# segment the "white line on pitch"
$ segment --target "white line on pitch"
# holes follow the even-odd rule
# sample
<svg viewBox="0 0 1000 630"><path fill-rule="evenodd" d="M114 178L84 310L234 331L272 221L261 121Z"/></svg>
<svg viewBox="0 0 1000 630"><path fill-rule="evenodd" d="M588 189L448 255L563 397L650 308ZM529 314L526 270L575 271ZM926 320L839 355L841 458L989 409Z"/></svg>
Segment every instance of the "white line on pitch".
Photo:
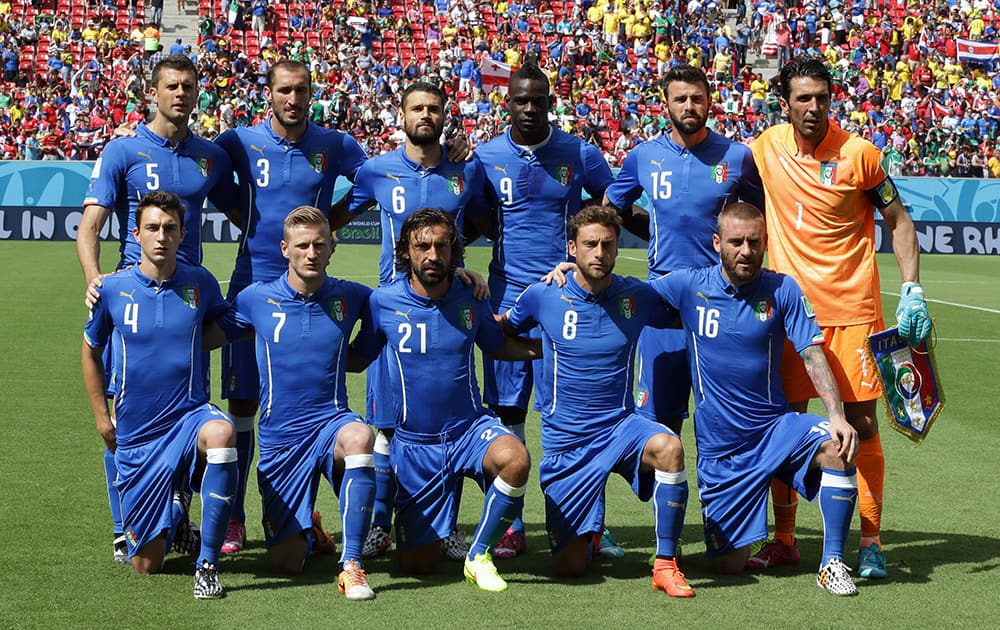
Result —
<svg viewBox="0 0 1000 630"><path fill-rule="evenodd" d="M645 258L639 258L622 255L619 255L618 258L632 261L641 262L645 262L648 260Z"/></svg>
<svg viewBox="0 0 1000 630"><path fill-rule="evenodd" d="M934 299L926 299L927 302L946 305L961 308L985 312L1000 315L1000 310L952 302ZM899 297L900 294L886 291L880 292L885 295L889 295Z"/></svg>
<svg viewBox="0 0 1000 630"><path fill-rule="evenodd" d="M987 343L1000 343L1000 339L982 339L960 338L941 338L939 337L934 340L940 342L942 341L947 342L964 342Z"/></svg>

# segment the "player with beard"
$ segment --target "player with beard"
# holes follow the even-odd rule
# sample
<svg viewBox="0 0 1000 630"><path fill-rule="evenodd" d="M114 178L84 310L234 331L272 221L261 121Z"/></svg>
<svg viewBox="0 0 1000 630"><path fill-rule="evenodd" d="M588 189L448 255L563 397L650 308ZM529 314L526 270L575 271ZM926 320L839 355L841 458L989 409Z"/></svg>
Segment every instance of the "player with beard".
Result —
<svg viewBox="0 0 1000 630"><path fill-rule="evenodd" d="M377 204L381 219L382 246L379 267L379 286L386 286L405 276L394 264L394 247L404 221L420 208L431 206L440 208L453 218L461 234L467 221L476 222L480 231L487 216L484 199L485 179L482 165L477 158L460 162L449 161L448 148L441 143L446 117L446 98L441 89L431 83L417 82L406 87L401 98L401 111L406 139L404 145L395 151L370 159L357 170L350 208L351 215L359 214ZM367 420L379 430L376 440L376 497L372 526L363 551L366 558L386 552L392 541L390 536L393 488L393 474L389 462L389 452L395 420L389 413L393 402L386 398L388 355L388 350L367 370L368 386ZM452 532L441 549L451 560L461 561L468 552L468 545L460 534Z"/></svg>
<svg viewBox="0 0 1000 630"><path fill-rule="evenodd" d="M711 101L709 84L701 69L679 64L664 75L668 113L672 123L671 132L636 146L626 158L616 180L605 193L605 203L627 210L645 193L649 202L648 253L649 278L655 278L677 269L708 266L717 259L711 243L717 217L726 204L741 200L763 207L763 193L759 175L749 149L706 128ZM688 412L691 387L684 333L678 329L645 329L639 343L638 412L679 432Z"/></svg>
<svg viewBox="0 0 1000 630"><path fill-rule="evenodd" d="M283 60L270 67L264 92L271 108L271 115L258 125L227 130L216 141L231 158L239 189L242 235L227 297L231 300L253 282L274 281L287 270L288 263L281 252L284 219L293 208L312 205L326 213L334 230L350 221L346 198L331 209L336 179L341 175L352 180L366 157L359 144L348 134L314 125L308 118L311 83L309 69L300 62ZM244 340L223 347L223 397L229 399L229 412L236 425L240 467L240 481L230 525L222 549L223 553L235 553L242 549L246 536L244 504L249 471L254 449L254 419L258 406L258 374L253 340Z"/></svg>

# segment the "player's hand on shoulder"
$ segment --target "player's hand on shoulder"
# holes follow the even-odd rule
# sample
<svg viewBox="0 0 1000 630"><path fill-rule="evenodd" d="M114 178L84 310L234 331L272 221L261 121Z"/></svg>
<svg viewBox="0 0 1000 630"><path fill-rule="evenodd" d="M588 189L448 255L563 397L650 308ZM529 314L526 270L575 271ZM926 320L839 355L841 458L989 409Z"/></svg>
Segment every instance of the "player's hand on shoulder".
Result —
<svg viewBox="0 0 1000 630"><path fill-rule="evenodd" d="M472 148L467 136L462 132L456 132L455 134L448 137L444 143L448 151L448 157L450 162L457 163L472 159L473 153Z"/></svg>
<svg viewBox="0 0 1000 630"><path fill-rule="evenodd" d="M566 281L566 273L570 271L576 271L578 268L574 262L564 261L556 265L554 269L540 278L540 281L547 285L551 285L554 281L557 287L561 287L565 285Z"/></svg>
<svg viewBox="0 0 1000 630"><path fill-rule="evenodd" d="M94 307L100 299L100 293L99 289L103 286L102 279L110 274L100 274L92 279L87 288L85 294L85 304L88 310L92 311Z"/></svg>
<svg viewBox="0 0 1000 630"><path fill-rule="evenodd" d="M127 122L124 122L114 129L113 136L114 138L127 137L133 137L136 135L135 130L135 124Z"/></svg>
<svg viewBox="0 0 1000 630"><path fill-rule="evenodd" d="M490 295L488 285L484 277L479 273L473 270L465 268L457 268L455 274L456 278L460 279L465 285L473 287L473 296L478 300L486 300Z"/></svg>

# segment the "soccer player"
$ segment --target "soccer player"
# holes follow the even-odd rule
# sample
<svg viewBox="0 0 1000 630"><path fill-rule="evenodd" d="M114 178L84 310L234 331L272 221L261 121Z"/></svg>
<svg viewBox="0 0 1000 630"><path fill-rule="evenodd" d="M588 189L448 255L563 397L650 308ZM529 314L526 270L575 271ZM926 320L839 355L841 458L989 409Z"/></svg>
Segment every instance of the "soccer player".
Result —
<svg viewBox="0 0 1000 630"><path fill-rule="evenodd" d="M88 288L88 306L96 300L102 276L100 264L100 232L113 210L120 227L120 254L118 270L139 261L140 246L131 236L135 224L135 211L141 196L151 191L166 189L179 195L185 209L185 237L178 252L179 259L190 266L201 263L201 210L206 198L228 213L236 206L229 157L214 144L191 133L188 128L190 115L195 105L198 91L198 72L191 60L184 56L169 56L153 67L150 93L158 108L152 121L138 126L134 136L117 138L109 143L96 163L83 204L84 208L77 237L77 254ZM114 527L114 556L116 561L128 562L115 481L113 454L105 450L105 469ZM118 384L109 382L109 396Z"/></svg>
<svg viewBox="0 0 1000 630"><path fill-rule="evenodd" d="M287 271L274 281L254 283L236 295L235 304L240 320L253 325L260 376L260 458L258 464L258 482L263 504L263 521L269 555L277 572L290 575L299 573L312 549L326 538L314 508L320 475L326 478L339 498L342 523L342 569L338 581L339 590L350 600L367 600L375 597L361 564L361 548L369 527L374 490L373 432L348 406L345 377L349 337L356 324L370 325L368 300L371 290L362 285L329 277L326 272L334 244L327 217L319 208L304 206L295 209L285 218L280 250L287 261Z"/></svg>
<svg viewBox="0 0 1000 630"><path fill-rule="evenodd" d="M818 495L824 526L823 556L816 584L835 595L857 595L857 590L842 559L858 490L853 462L857 449L857 432L848 424L833 375L822 348L824 340L808 302L792 277L761 269L767 240L763 216L757 208L740 202L722 209L713 243L722 261L711 267L678 270L651 282L651 286L680 313L692 357L691 375L696 387L695 431L698 451L698 482L708 554L715 570L725 573L741 572L750 556L750 544L767 534L767 498L771 477L782 479L812 500ZM809 378L825 407L830 421L816 415L794 412L781 392L780 362L787 338L802 360Z"/></svg>
<svg viewBox="0 0 1000 630"><path fill-rule="evenodd" d="M474 298L473 289L453 279L463 255L461 234L450 214L440 209L421 208L403 222L395 255L395 268L403 277L399 282L379 287L371 296L371 310L376 336L366 344L359 344L360 355L370 360L383 346L389 352L387 409L381 412L396 423L389 454L397 477L396 508L397 547L401 568L407 573L430 573L443 541L452 531L463 477L474 478L486 494L482 516L473 536L464 567L465 578L485 591L503 591L508 587L494 566L489 550L521 510L530 466L528 451L512 432L482 406L475 374L473 345L499 357L524 360L541 356L538 340L506 339L487 302Z"/></svg>
<svg viewBox="0 0 1000 630"><path fill-rule="evenodd" d="M216 141L232 161L239 187L240 225L243 231L227 296L231 300L253 282L269 282L282 276L289 266L278 245L282 238L284 219L292 209L305 205L321 208L337 230L353 216L348 214L346 199L331 209L336 178L342 175L352 180L366 157L357 141L342 132L317 126L308 119L311 80L308 68L302 62L282 60L269 67L264 92L271 108L271 115L260 124L225 131ZM237 447L240 453L241 473L232 519L227 530L223 553L236 553L243 548L246 538L244 503L249 472L254 450L254 417L258 409L258 373L253 341L243 339L223 348L223 397L228 399L228 409L237 429Z"/></svg>
<svg viewBox="0 0 1000 630"><path fill-rule="evenodd" d="M613 274L622 221L613 207L588 206L569 220L569 254L576 258L577 270L569 274L563 287L536 283L525 289L504 317L510 334L523 333L537 326L541 331L544 354L540 376L549 384L551 395L542 413L542 459L538 472L546 503L546 521L556 574L563 576L583 575L604 528L605 486L612 471L626 479L642 502L653 500L656 540L652 587L674 597L693 597L695 593L676 564L676 545L683 525L688 493L683 447L678 437L666 427L636 413L632 394L636 345L644 325L668 326L674 317L647 283Z"/></svg>
<svg viewBox="0 0 1000 630"><path fill-rule="evenodd" d="M407 275L395 268L394 248L402 223L418 209L430 204L443 210L453 217L461 234L466 220L471 219L481 225L487 215L484 198L485 180L481 163L476 158L460 162L449 161L447 148L439 142L445 126L446 96L438 86L424 82L414 82L405 89L401 98L403 128L406 138L403 146L393 152L370 159L359 168L352 193L350 212L358 215L377 203L380 209L382 241L379 268L379 286L386 286ZM387 382L388 354L386 350L367 371L368 385L367 419L378 431L375 444L376 476L376 496L372 525L364 550L365 557L377 556L386 551L392 543L390 537L393 484L389 453L395 419L390 412L392 405L384 389ZM456 530L445 541L441 549L449 559L460 561L468 555L468 543Z"/></svg>
<svg viewBox="0 0 1000 630"><path fill-rule="evenodd" d="M860 439L857 461L861 531L858 574L866 578L886 578L887 570L880 539L884 473L884 458L877 425L876 402L882 391L873 365L869 365L864 349L866 338L884 328L874 236L875 209L884 217L903 282L896 314L900 334L914 346L930 335L930 320L919 279L919 249L913 224L902 204L895 186L880 165L880 151L865 139L845 131L829 120L832 84L828 69L820 58L797 57L780 70L781 105L790 122L769 128L753 145L753 152L764 184L770 267L795 278L812 304L827 343L823 347L842 394L847 421L857 430ZM747 568L756 569L799 562L795 539L796 494L778 481L774 490L776 537L749 560ZM797 411L806 411L809 399L818 396L798 357L786 352L783 373L786 396Z"/></svg>
<svg viewBox="0 0 1000 630"><path fill-rule="evenodd" d="M711 102L711 90L703 70L682 63L664 74L668 116L672 123L671 132L636 146L626 158L615 181L605 193L605 203L626 210L645 192L649 201L649 278L655 278L676 269L712 265L718 258L711 245L717 217L724 205L741 199L759 207L763 207L763 193L759 176L749 148L719 135L705 127ZM665 424L678 434L686 417L691 388L684 334L680 329L661 329L647 328L640 337L637 400L637 412Z"/></svg>
<svg viewBox="0 0 1000 630"><path fill-rule="evenodd" d="M485 167L491 201L496 209L493 256L489 269L489 286L494 312L500 313L511 307L519 294L560 262L567 260L566 221L581 209L583 190L599 200L614 177L600 151L577 137L565 133L549 122L550 87L547 75L534 64L525 64L511 75L506 102L511 124L507 132L479 147L476 152ZM528 401L534 384L537 408L543 409L550 396L528 362L501 362L484 355L484 399L523 442ZM518 518L494 549L495 558L509 558L525 552L527 548L523 522Z"/></svg>
<svg viewBox="0 0 1000 630"><path fill-rule="evenodd" d="M154 191L143 197L135 208L131 234L140 248L138 263L104 278L97 301L85 329L82 357L83 379L98 428L108 449L115 454L123 523L130 561L136 573L159 572L181 521L186 522L187 512L178 513L173 497L175 491L199 491L202 496L202 536L194 579L195 598L217 598L224 595L216 566L236 484L237 457L232 423L220 410L209 403L201 367L203 331L212 322L231 335L238 333L229 303L223 300L218 283L205 269L178 262L178 250L185 236L183 202L173 193ZM115 358L114 424L107 404L103 348L110 345Z"/></svg>

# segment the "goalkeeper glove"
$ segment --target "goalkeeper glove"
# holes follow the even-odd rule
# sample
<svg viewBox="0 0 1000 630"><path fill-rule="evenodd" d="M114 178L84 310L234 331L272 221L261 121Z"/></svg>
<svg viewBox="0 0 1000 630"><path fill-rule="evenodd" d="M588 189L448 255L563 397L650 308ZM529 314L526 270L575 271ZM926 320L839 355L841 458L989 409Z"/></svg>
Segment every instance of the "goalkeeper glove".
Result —
<svg viewBox="0 0 1000 630"><path fill-rule="evenodd" d="M920 284L911 282L903 282L899 303L895 312L898 326L898 333L910 346L915 346L926 340L931 331L931 320L924 297L922 288Z"/></svg>

